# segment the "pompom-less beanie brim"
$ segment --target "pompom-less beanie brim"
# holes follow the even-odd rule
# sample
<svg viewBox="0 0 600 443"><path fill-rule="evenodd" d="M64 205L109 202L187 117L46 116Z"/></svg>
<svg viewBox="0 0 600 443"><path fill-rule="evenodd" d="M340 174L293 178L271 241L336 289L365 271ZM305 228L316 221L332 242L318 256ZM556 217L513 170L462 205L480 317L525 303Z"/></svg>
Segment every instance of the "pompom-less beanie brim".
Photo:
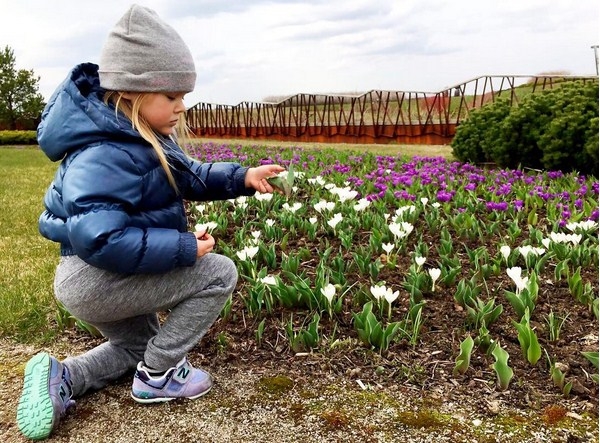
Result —
<svg viewBox="0 0 600 443"><path fill-rule="evenodd" d="M193 91L196 79L196 73L187 71L159 71L147 72L137 75L133 73L122 71L111 72L107 71L100 72L101 86L106 89L118 91L145 92L189 92Z"/></svg>
<svg viewBox="0 0 600 443"><path fill-rule="evenodd" d="M111 31L103 47L99 65L100 84L104 89L120 91L151 92L190 92L195 88L196 74L193 58L189 49L178 33L152 10L138 5L132 5Z"/></svg>

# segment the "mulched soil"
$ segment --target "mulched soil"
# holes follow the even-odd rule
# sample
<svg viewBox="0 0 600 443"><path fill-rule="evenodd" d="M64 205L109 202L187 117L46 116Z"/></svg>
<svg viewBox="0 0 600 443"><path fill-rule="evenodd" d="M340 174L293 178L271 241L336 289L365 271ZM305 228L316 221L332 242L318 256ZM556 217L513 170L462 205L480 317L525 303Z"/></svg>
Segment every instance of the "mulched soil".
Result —
<svg viewBox="0 0 600 443"><path fill-rule="evenodd" d="M308 323L313 314L309 312L280 309L267 317L249 318L241 298L242 278L234 297L232 315L226 321L220 318L194 352L212 366L231 364L264 366L304 372L308 375L317 370L336 373L380 386L403 385L419 390L439 393L441 401L468 399L470 403L479 404L481 410L493 413L498 402L516 409L531 408L546 412L568 400L572 408L575 403L578 410L598 415L598 384L589 377L595 372L593 365L582 356L581 351L598 351L598 321L588 307L578 303L570 293L566 279L554 282L554 267L548 265L539 277L540 287L539 297L531 321L541 346L555 362L559 362L568 382L572 382L572 391L567 398L553 385L545 352L534 367L523 356L512 320L519 318L504 296L504 290L514 290L514 284L505 273L487 278L487 286L503 309L502 315L489 328L491 337L499 341L510 356L509 363L515 374L507 391L501 392L496 386L496 376L491 366L495 359L481 349L474 349L469 370L463 375L452 375L460 343L466 336L465 321L466 313L455 303L453 289L438 285L435 293L425 294L424 321L417 345L413 347L405 340L393 342L388 351L380 354L367 348L360 343L352 322L352 312L359 312L362 307L353 305L352 296L345 299L343 309L334 322L323 314L319 327L323 340L321 347L299 354L290 349L284 326L293 314L295 324ZM410 257L399 257L396 269L383 268L379 277L388 287L401 288L405 273L410 265ZM550 310L560 317L568 315L557 342L549 342L546 319ZM408 291L401 290L399 299L394 302L393 320L405 319L408 304ZM309 276L319 256L318 238L312 246L307 239L298 239L314 253L314 259L303 262L302 269ZM582 281L591 283L598 293L598 267L582 269ZM470 278L472 270L466 253L461 256L463 272L456 279ZM266 318L262 342L258 345L255 332L262 318ZM422 239L430 245L439 245L439 234L429 233ZM488 244L489 255L496 256L498 245ZM332 337L339 339L344 345L330 348ZM426 266L436 266L436 257L431 255ZM459 249L462 240L454 238L455 250ZM348 282L365 277L348 275ZM291 238L288 249L293 250L297 246ZM465 241L470 249L482 246ZM336 251L335 238L328 239ZM368 240L368 232L357 234ZM413 251L413 245L409 242L406 250ZM471 331L474 339L478 331Z"/></svg>

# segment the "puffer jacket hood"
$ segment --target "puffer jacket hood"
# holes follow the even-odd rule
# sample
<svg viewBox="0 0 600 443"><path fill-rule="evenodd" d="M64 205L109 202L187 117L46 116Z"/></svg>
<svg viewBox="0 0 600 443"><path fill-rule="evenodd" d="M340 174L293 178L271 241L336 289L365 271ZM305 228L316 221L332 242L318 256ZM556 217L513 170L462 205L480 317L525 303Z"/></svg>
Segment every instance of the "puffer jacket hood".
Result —
<svg viewBox="0 0 600 443"><path fill-rule="evenodd" d="M133 129L130 121L122 116L118 119L114 106L108 106L102 101L105 90L100 87L98 73L98 66L91 63L85 63L75 67L51 97L42 114L42 119L37 131L38 142L40 147L50 160L55 161L61 160L69 152L92 143L97 143L103 140L123 140L140 138L139 133Z"/></svg>

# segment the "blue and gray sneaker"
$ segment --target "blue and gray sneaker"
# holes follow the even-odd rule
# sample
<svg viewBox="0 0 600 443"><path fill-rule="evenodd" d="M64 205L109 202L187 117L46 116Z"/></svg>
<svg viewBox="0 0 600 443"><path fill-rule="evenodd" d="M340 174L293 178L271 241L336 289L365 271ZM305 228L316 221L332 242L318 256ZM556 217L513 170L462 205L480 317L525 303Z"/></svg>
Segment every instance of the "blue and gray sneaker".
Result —
<svg viewBox="0 0 600 443"><path fill-rule="evenodd" d="M25 369L23 389L17 409L17 423L22 434L29 439L38 440L47 438L58 425L60 420L75 403L72 399L72 386L68 369L53 357L46 353L39 353L29 360Z"/></svg>
<svg viewBox="0 0 600 443"><path fill-rule="evenodd" d="M211 375L206 372L192 367L185 357L176 366L171 368L159 377L152 376L145 367L142 361L138 364L133 383L131 396L136 401L140 403L147 403L164 402L180 398L196 399L202 396L211 390L213 384Z"/></svg>

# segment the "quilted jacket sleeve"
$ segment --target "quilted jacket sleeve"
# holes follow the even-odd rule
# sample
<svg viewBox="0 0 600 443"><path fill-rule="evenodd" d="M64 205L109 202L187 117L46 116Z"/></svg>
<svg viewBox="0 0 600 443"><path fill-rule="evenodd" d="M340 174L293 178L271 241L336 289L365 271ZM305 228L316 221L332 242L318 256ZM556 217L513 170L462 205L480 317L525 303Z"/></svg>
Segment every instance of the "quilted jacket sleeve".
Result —
<svg viewBox="0 0 600 443"><path fill-rule="evenodd" d="M249 196L254 195L255 191L253 188L246 188L245 183L245 176L248 168L236 163L227 162L203 163L187 158L187 168L190 173L187 178L186 182L187 184L183 190L184 198L197 201L221 200L232 199L241 196Z"/></svg>
<svg viewBox="0 0 600 443"><path fill-rule="evenodd" d="M129 154L123 150L113 147L101 146L84 150L71 163L64 177L62 194L64 207L67 215L67 230L70 243L78 256L91 265L118 273L159 273L168 271L176 267L192 265L196 259L196 241L192 233L182 232L175 228L154 227L138 222L138 213L145 184L144 175ZM147 173L158 173L154 170Z"/></svg>

